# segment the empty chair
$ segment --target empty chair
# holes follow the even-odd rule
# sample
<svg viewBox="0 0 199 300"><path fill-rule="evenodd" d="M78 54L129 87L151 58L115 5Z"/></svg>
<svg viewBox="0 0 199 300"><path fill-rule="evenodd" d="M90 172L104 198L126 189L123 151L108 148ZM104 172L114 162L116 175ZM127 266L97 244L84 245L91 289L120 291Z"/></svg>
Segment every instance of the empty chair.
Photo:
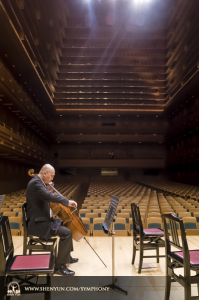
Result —
<svg viewBox="0 0 199 300"><path fill-rule="evenodd" d="M91 212L91 210L87 208L88 209L80 209L79 211L79 215L82 217L80 218L85 217L85 214Z"/></svg>
<svg viewBox="0 0 199 300"><path fill-rule="evenodd" d="M147 227L148 228L157 228L161 229L162 227L162 221L161 217L150 217L146 219Z"/></svg>
<svg viewBox="0 0 199 300"><path fill-rule="evenodd" d="M143 262L143 258L156 257L157 259L157 263L159 263L159 258L162 257L166 257L163 255L159 255L159 248L161 247L165 247L165 244L163 238L164 234L163 230L162 230L158 228L145 228L144 230L139 210L139 206L137 204L133 203L134 204L131 204L132 211L133 229L133 249L132 264L134 264L136 255L136 251L139 250L140 254L139 259L139 264L138 273L141 273L142 266ZM144 256L143 253L144 250L150 250L152 249L156 250L156 255L154 256Z"/></svg>
<svg viewBox="0 0 199 300"><path fill-rule="evenodd" d="M10 205L9 208L13 209L19 207L16 205Z"/></svg>
<svg viewBox="0 0 199 300"><path fill-rule="evenodd" d="M186 209L181 206L173 206L174 211L177 213L181 211L184 212L186 212Z"/></svg>
<svg viewBox="0 0 199 300"><path fill-rule="evenodd" d="M178 218L178 217L171 214L163 214L162 217L165 234L165 241L166 263L166 275L165 296L164 300L169 300L170 296L171 285L171 281L177 282L183 286L184 290L184 300L198 299L191 296L191 285L197 283L197 286L199 286L199 277L194 275L194 276L191 275L191 271L195 271L197 276L198 272L199 260L199 250L189 250L185 232L185 228L183 223L183 219ZM180 267L184 268L183 275L176 274L175 269ZM168 221L171 229L171 235L169 235L167 227ZM179 237L177 227L181 234L181 240Z"/></svg>
<svg viewBox="0 0 199 300"><path fill-rule="evenodd" d="M89 218L81 218L81 219L88 231L88 235L89 237L92 233L91 227L90 220Z"/></svg>
<svg viewBox="0 0 199 300"><path fill-rule="evenodd" d="M2 204L1 209L4 208L8 208L9 206L10 205Z"/></svg>
<svg viewBox="0 0 199 300"><path fill-rule="evenodd" d="M161 214L158 212L154 213L156 212L151 212L147 214L147 218L154 217L161 217Z"/></svg>
<svg viewBox="0 0 199 300"><path fill-rule="evenodd" d="M108 236L106 235L105 235L103 230L101 226L101 225L104 221L104 218L94 218L93 221L93 232L92 230L93 236Z"/></svg>
<svg viewBox="0 0 199 300"><path fill-rule="evenodd" d="M131 209L124 209L120 212L125 213L129 213L130 215L130 217L132 217L132 213Z"/></svg>
<svg viewBox="0 0 199 300"><path fill-rule="evenodd" d="M199 223L199 212L194 212L192 216L194 216L196 219L197 223Z"/></svg>
<svg viewBox="0 0 199 300"><path fill-rule="evenodd" d="M116 216L115 221L113 224L113 231L114 231L116 236L128 236L128 232L126 224L126 220L125 218L117 217Z"/></svg>
<svg viewBox="0 0 199 300"><path fill-rule="evenodd" d="M98 217L98 213L86 213L85 216L85 218L89 218L90 220L90 224L93 224L93 219Z"/></svg>
<svg viewBox="0 0 199 300"><path fill-rule="evenodd" d="M12 235L17 235L15 236L21 235L22 224L21 219L20 217L9 217L10 228L11 230Z"/></svg>
<svg viewBox="0 0 199 300"><path fill-rule="evenodd" d="M191 217L191 213L187 212L181 212L177 213L177 216L181 218L186 217Z"/></svg>
<svg viewBox="0 0 199 300"><path fill-rule="evenodd" d="M195 217L184 217L182 218L184 225L184 226L186 230L189 229L197 229L197 222Z"/></svg>
<svg viewBox="0 0 199 300"><path fill-rule="evenodd" d="M83 203L82 206L83 210L85 208L86 209L89 205L85 203Z"/></svg>
<svg viewBox="0 0 199 300"><path fill-rule="evenodd" d="M2 208L0 209L0 213L2 216L4 212L11 212L13 210L10 208Z"/></svg>
<svg viewBox="0 0 199 300"><path fill-rule="evenodd" d="M97 213L99 218L100 216L101 218L101 213L104 213L106 211L103 209L95 209L94 208L93 213Z"/></svg>
<svg viewBox="0 0 199 300"><path fill-rule="evenodd" d="M15 217L16 216L16 212L12 212L8 211L10 212L3 212L3 215L5 216L12 217L10 216Z"/></svg>
<svg viewBox="0 0 199 300"><path fill-rule="evenodd" d="M130 214L128 213L119 213L118 212L117 217L121 217L126 219L126 224L129 224Z"/></svg>
<svg viewBox="0 0 199 300"><path fill-rule="evenodd" d="M0 258L1 272L1 276L8 280L0 280L1 287L0 285L1 295L4 300L4 291L14 293L11 286L10 290L7 290L7 282L16 282L16 280L19 285L23 284L23 288L20 289L23 294L24 287L28 287L32 288L33 284L31 281L32 277L38 279L39 275L46 275L46 283L42 282L40 285L36 279L34 286L37 293L40 287L44 288L45 300L51 300L51 293L49 291L51 284L51 275L53 274L54 270L55 256L48 254L38 255L22 255L14 256L14 250L12 237L9 222L8 217L2 217L0 220ZM10 299L10 295L8 295L6 299ZM34 289L32 289L32 293L34 293Z"/></svg>

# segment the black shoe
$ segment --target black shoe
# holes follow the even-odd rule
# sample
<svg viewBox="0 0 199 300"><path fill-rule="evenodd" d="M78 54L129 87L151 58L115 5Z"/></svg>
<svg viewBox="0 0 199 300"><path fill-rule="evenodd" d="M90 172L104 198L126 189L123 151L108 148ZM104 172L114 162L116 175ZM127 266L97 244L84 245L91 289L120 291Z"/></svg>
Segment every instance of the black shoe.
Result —
<svg viewBox="0 0 199 300"><path fill-rule="evenodd" d="M75 272L71 270L70 270L64 265L62 265L58 270L56 267L54 273L59 275L66 276L71 276L75 275Z"/></svg>
<svg viewBox="0 0 199 300"><path fill-rule="evenodd" d="M79 259L77 258L72 258L70 255L70 264L73 263L75 263L79 261Z"/></svg>

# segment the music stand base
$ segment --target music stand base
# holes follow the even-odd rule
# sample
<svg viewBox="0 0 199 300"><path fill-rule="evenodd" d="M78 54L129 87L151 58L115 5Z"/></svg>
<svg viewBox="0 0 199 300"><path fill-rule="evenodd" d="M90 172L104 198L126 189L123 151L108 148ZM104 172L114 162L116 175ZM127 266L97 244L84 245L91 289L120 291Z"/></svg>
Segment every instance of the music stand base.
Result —
<svg viewBox="0 0 199 300"><path fill-rule="evenodd" d="M112 283L113 284L110 284L103 287L109 287L114 290L123 294L127 295L128 293L128 292L116 285Z"/></svg>

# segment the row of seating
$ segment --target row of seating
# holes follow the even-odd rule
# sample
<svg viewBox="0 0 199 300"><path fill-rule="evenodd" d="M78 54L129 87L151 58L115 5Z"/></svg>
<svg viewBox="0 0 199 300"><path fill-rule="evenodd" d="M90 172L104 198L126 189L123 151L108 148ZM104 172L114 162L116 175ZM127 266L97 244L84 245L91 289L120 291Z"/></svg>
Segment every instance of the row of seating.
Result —
<svg viewBox="0 0 199 300"><path fill-rule="evenodd" d="M140 183L146 186L160 190L164 192L166 192L186 198L199 199L199 187L197 186L189 185L175 182L169 181L165 181L157 182L159 181L154 182L154 181L149 180L147 181L140 181Z"/></svg>
<svg viewBox="0 0 199 300"><path fill-rule="evenodd" d="M116 217L125 218L126 222L125 228L121 222L121 227L123 226L123 230L131 232L132 220L131 208L130 207L131 203L139 204L140 212L144 229L145 228L153 228L151 227L163 228L161 217L162 213L171 213L182 218L186 228L190 234L198 234L199 224L199 208L198 210L199 203L191 198L186 200L180 197L164 196L163 193L157 193L154 189L154 191L141 185L136 184L134 187L134 193L135 197L131 196L130 197L122 196L120 199L116 213ZM110 197L104 196L98 194L97 197L93 195L85 198L80 214L83 218L88 218L91 220L87 221L91 234L96 235L95 228L97 227L96 222L96 218L104 218L108 209L110 201ZM98 191L103 193L107 190L115 189L114 185L109 185L108 183L98 188ZM121 187L119 190L122 193ZM119 231L115 233L118 235ZM100 231L98 235L101 235ZM125 233L119 233L122 235ZM93 224L94 221L95 227ZM97 191L96 186L95 189Z"/></svg>

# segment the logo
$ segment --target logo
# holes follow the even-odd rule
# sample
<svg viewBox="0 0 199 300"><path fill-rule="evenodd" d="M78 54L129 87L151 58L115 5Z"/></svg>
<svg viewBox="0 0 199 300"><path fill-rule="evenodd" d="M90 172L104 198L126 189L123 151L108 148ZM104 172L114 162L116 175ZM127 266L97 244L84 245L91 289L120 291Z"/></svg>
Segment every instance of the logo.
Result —
<svg viewBox="0 0 199 300"><path fill-rule="evenodd" d="M12 282L10 282L7 287L7 296L20 296L21 294L20 287L18 283L19 282L14 281Z"/></svg>

